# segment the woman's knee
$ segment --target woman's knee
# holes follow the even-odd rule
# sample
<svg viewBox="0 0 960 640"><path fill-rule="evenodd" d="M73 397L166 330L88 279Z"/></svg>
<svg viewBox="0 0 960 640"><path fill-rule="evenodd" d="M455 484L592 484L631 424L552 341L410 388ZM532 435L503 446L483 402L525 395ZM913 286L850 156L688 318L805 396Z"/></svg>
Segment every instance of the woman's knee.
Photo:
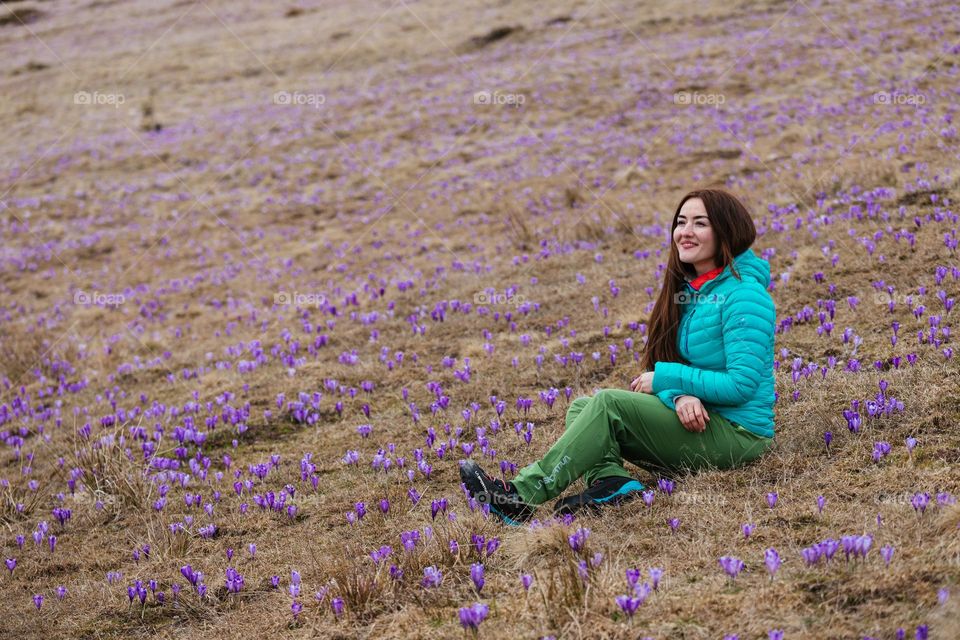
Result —
<svg viewBox="0 0 960 640"><path fill-rule="evenodd" d="M618 389L608 388L598 390L592 398L594 402L605 404L609 404L615 401Z"/></svg>
<svg viewBox="0 0 960 640"><path fill-rule="evenodd" d="M568 407L567 412L568 416L571 412L578 413L593 399L589 396L580 396L572 401Z"/></svg>
<svg viewBox="0 0 960 640"><path fill-rule="evenodd" d="M607 406L625 402L642 402L645 394L638 394L634 392L623 389L615 388L605 388L598 391L593 397L594 401L601 403Z"/></svg>
<svg viewBox="0 0 960 640"><path fill-rule="evenodd" d="M587 403L591 400L591 396L581 396L573 400L568 407L565 418L565 426L569 426L572 421L585 407Z"/></svg>

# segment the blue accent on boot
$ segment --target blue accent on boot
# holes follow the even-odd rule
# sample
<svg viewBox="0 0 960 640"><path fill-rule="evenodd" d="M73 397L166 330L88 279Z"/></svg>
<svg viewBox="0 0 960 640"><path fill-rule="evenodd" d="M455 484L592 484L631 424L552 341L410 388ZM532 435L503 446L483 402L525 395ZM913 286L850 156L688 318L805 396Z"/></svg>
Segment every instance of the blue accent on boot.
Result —
<svg viewBox="0 0 960 640"><path fill-rule="evenodd" d="M490 508L491 512L495 514L505 524L509 526L518 527L522 525L522 523L514 520L499 510L491 506Z"/></svg>
<svg viewBox="0 0 960 640"><path fill-rule="evenodd" d="M646 488L643 484L635 480L629 480L615 492L609 496L603 498L591 500L596 503L602 503L607 502L619 496L624 495L633 491L641 492Z"/></svg>

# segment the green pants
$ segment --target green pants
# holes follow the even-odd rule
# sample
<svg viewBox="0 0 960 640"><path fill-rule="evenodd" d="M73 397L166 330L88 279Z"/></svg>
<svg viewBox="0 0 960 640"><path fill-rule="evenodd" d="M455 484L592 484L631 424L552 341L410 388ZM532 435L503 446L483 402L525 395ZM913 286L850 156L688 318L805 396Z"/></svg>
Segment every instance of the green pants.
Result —
<svg viewBox="0 0 960 640"><path fill-rule="evenodd" d="M715 411L709 412L710 418L703 433L690 432L682 425L676 412L663 404L657 396L620 389L602 389L594 395L575 398L567 410L564 433L542 459L523 468L511 481L524 501L532 505L540 504L558 496L581 475L588 488L595 479L611 476L632 477L622 464L623 459L655 473L673 474L685 470L695 471L706 468L728 469L745 464L757 458L769 448L774 439L756 435L722 417Z"/></svg>

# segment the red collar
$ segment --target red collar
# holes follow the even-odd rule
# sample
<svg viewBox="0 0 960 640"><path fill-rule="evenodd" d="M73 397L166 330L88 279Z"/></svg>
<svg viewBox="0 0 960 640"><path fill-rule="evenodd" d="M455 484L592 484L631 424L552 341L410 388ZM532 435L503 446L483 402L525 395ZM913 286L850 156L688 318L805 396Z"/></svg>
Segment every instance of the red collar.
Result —
<svg viewBox="0 0 960 640"><path fill-rule="evenodd" d="M719 267L715 269L704 273L698 276L693 280L689 282L693 289L698 290L703 284L719 275L723 271L724 267Z"/></svg>

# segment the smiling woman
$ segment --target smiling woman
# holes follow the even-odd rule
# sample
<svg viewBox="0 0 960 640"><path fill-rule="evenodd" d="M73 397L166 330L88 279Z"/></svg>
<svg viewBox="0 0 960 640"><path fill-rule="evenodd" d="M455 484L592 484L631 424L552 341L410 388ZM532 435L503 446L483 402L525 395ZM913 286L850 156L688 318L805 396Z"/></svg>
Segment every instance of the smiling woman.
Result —
<svg viewBox="0 0 960 640"><path fill-rule="evenodd" d="M747 208L733 195L720 189L692 190L680 200L672 222L670 252L663 286L652 311L642 364L645 371L631 382L630 389L606 389L574 400L567 411L565 432L542 459L524 467L510 483L491 478L473 460L462 463L460 475L465 487L476 500L489 503L490 511L511 525L531 518L535 506L558 496L581 476L588 488L580 494L555 502L554 513L570 513L586 507L620 504L639 495L646 488L623 467L624 459L648 470L665 473L733 468L753 461L769 449L774 439L774 348L775 306L767 289L770 279L769 265L751 250L757 232Z"/></svg>

